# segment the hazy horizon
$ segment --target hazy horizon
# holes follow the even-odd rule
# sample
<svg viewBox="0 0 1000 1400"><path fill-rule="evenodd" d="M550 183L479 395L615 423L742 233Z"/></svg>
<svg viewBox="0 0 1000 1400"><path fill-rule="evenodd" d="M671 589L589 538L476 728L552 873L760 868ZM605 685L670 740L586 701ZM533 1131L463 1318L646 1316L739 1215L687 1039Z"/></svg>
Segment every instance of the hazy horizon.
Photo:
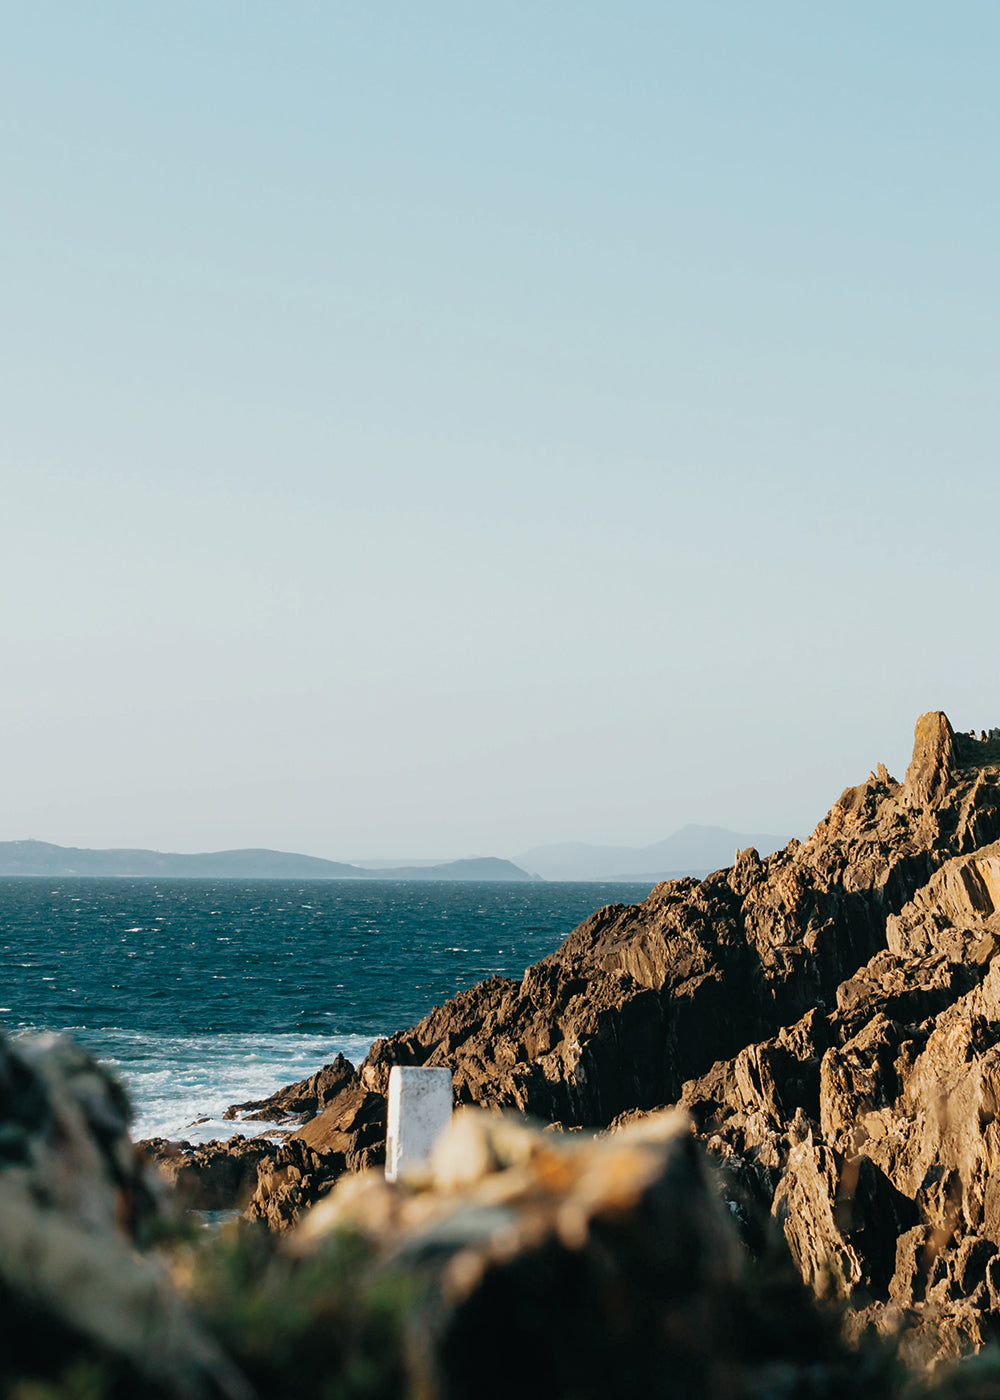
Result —
<svg viewBox="0 0 1000 1400"><path fill-rule="evenodd" d="M996 7L850 2L825 13L787 5L469 6L159 7L46 0L8 13L0 62L4 191L0 571L4 595L0 839L191 852L260 846L340 859L512 854L554 842L646 846L689 823L803 835L881 760L901 778L919 713L943 707L958 729L1000 725L1000 667L987 622L996 588L998 313Z"/></svg>
<svg viewBox="0 0 1000 1400"><path fill-rule="evenodd" d="M576 842L554 842L515 851L487 851L465 850L432 856L350 856L339 853L310 851L285 852L370 868L438 865L465 860L478 860L498 857L518 864L542 851L552 854L617 851L636 853L661 845L675 837L682 837L690 833L709 835L720 833L753 836L753 833L740 833L715 826L687 824L664 836L661 841L648 843L644 847ZM149 850L157 854L202 854L223 853L229 850L267 849L274 850L278 848L247 847L241 848L222 846L213 851L183 852L154 847L137 847L135 843L126 843L120 846L82 849L113 850ZM0 838L0 844L7 842L16 844L24 842L58 846L62 849L81 849L79 843L66 844L48 841L44 838L32 836L17 838ZM762 855L786 843L791 834L767 833L767 850L761 849Z"/></svg>

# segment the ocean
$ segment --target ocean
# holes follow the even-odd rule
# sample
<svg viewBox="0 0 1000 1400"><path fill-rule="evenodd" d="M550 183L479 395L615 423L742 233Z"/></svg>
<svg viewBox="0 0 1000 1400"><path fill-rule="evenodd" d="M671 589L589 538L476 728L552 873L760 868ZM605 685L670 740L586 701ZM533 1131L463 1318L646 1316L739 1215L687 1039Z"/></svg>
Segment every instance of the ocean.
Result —
<svg viewBox="0 0 1000 1400"><path fill-rule="evenodd" d="M487 884L253 880L66 879L33 877L0 879L0 1028L10 1036L37 1031L68 1032L123 1081L131 1095L135 1137L165 1136L198 1142L260 1128L221 1119L229 1104L260 1097L311 1073L341 1052L357 1064L375 1038L410 1025L453 994L493 974L522 977L525 967L552 951L583 918L606 903L636 903L649 893L650 884L577 883Z"/></svg>

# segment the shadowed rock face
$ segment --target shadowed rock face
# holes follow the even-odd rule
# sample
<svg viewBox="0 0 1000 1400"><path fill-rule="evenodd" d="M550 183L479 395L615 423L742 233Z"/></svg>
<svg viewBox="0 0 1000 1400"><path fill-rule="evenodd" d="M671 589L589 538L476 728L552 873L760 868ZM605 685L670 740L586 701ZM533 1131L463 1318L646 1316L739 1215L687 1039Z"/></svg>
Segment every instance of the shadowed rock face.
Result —
<svg viewBox="0 0 1000 1400"><path fill-rule="evenodd" d="M804 1277L818 1292L847 1298L856 1306L855 1327L904 1328L904 1356L925 1364L1000 1340L1000 964L1000 842L993 840L993 803L1000 767L990 744L962 739L952 746L947 786L931 775L929 791L938 793L937 805L922 810L954 847L985 837L987 842L945 860L902 908L885 920L884 946L837 988L835 1007L813 1009L798 1022L686 1084L682 1096L709 1147L723 1163L730 1194L741 1206L750 1244L759 1246L770 1220L779 1226ZM927 775L920 722L915 763L920 784ZM938 723L939 755L949 754L948 730Z"/></svg>
<svg viewBox="0 0 1000 1400"><path fill-rule="evenodd" d="M703 1139L724 1167L729 1195L739 1203L751 1246L759 1248L770 1218L780 1228L803 1275L818 1293L853 1300L860 1320L883 1328L907 1321L909 1359L928 1362L1000 1339L1000 1130L1000 966L990 945L982 960L952 961L947 951L881 952L840 988L838 1009L821 1017L815 1013L685 1085L682 1100L694 1116ZM945 929L945 943L954 949L954 929Z"/></svg>
<svg viewBox="0 0 1000 1400"><path fill-rule="evenodd" d="M250 1139L237 1135L223 1142L215 1141L202 1145L159 1138L144 1140L137 1145L148 1159L155 1164L175 1193L179 1203L187 1210L210 1211L246 1208L257 1187L259 1164L275 1151L265 1139Z"/></svg>

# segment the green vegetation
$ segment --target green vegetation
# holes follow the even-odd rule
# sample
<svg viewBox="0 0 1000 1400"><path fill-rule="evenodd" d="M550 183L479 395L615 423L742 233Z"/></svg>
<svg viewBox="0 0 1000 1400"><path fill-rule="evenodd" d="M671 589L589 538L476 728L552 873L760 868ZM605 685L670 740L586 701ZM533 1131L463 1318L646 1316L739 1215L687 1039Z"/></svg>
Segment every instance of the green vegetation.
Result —
<svg viewBox="0 0 1000 1400"><path fill-rule="evenodd" d="M369 1245L357 1235L336 1233L303 1258L277 1246L276 1237L261 1228L240 1224L217 1240L200 1243L181 1257L180 1264L190 1268L189 1289L194 1312L261 1395L278 1400L299 1400L304 1393L322 1400L388 1400L406 1393L405 1364L409 1336L424 1293L416 1277L406 1272L374 1273Z"/></svg>

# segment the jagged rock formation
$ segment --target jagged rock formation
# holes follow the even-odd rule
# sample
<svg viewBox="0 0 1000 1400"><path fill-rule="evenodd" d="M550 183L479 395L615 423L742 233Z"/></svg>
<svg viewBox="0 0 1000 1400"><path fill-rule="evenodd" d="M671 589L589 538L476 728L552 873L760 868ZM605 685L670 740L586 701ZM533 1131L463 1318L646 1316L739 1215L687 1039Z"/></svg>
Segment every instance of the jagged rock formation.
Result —
<svg viewBox="0 0 1000 1400"><path fill-rule="evenodd" d="M523 1109L547 1121L602 1127L624 1111L676 1100L684 1082L752 1042L768 1038L813 1008L832 1009L839 985L886 944L886 925L946 861L1000 837L1000 789L995 768L959 765L954 756L964 752L943 714L922 717L913 761L904 784L895 783L882 765L864 784L846 791L806 843L795 842L762 861L752 849L739 853L735 865L700 882L689 879L661 883L641 905L605 907L579 926L555 952L528 970L522 982L496 977L460 994L413 1027L376 1043L359 1072L363 1087L384 1095L392 1064L446 1064L454 1069L458 1101Z"/></svg>
<svg viewBox="0 0 1000 1400"><path fill-rule="evenodd" d="M759 1250L777 1221L805 1279L818 1291L851 1299L859 1325L906 1325L912 1355L954 1353L1000 1334L1000 1102L1000 909L1000 734L956 735L944 714L933 711L917 723L913 759L901 784L881 764L864 783L847 789L809 838L761 860L752 848L708 879L664 882L639 906L600 909L519 981L494 978L459 995L408 1030L376 1043L351 1087L341 1090L307 1128L318 1147L328 1118L346 1163L354 1143L343 1117L360 1088L372 1095L366 1111L372 1123L392 1064L448 1065L454 1070L457 1102L518 1109L566 1126L601 1128L664 1104L683 1102L719 1163L748 1245Z"/></svg>
<svg viewBox="0 0 1000 1400"><path fill-rule="evenodd" d="M752 1046L685 1087L683 1098L711 1149L725 1159L730 1187L749 1219L776 1218L806 1279L817 1289L869 1305L861 1317L883 1327L907 1324L910 1357L933 1359L1000 1340L1000 966L1000 842L947 862L887 926L887 946L838 989L837 1008L824 1016L814 1012L767 1043Z"/></svg>
<svg viewBox="0 0 1000 1400"><path fill-rule="evenodd" d="M913 761L904 784L896 783L882 767L858 787L848 789L811 837L761 861L753 849L740 853L734 866L704 879L663 882L641 905L601 909L572 933L557 951L528 970L522 982L497 977L461 994L413 1027L375 1045L360 1071L363 1085L384 1094L391 1064L448 1064L455 1072L458 1101L515 1107L569 1125L604 1126L624 1110L674 1101L683 1083L749 1043L768 1038L813 1008L832 1009L838 986L886 944L886 925L946 861L1000 837L1000 789L995 768L960 766L957 759L973 741L959 745L944 715L922 717Z"/></svg>
<svg viewBox="0 0 1000 1400"><path fill-rule="evenodd" d="M332 1062L307 1078L284 1087L266 1099L249 1101L229 1106L223 1116L228 1120L254 1121L285 1124L292 1123L301 1124L314 1117L344 1089L356 1087L357 1075L354 1065L339 1053Z"/></svg>
<svg viewBox="0 0 1000 1400"><path fill-rule="evenodd" d="M932 1362L1000 1339L1000 1163L1000 961L1000 841L995 840L995 801L1000 770L1000 744L953 735L942 715L919 721L914 757L900 796L937 835L934 856L959 846L901 908L885 917L883 946L837 988L834 1007L813 1007L798 1023L726 1060L684 1086L682 1097L710 1148L723 1162L730 1194L757 1244L769 1217L778 1223L803 1275L816 1291L852 1300L857 1310L855 1325L905 1329L904 1353L913 1361Z"/></svg>
<svg viewBox="0 0 1000 1400"><path fill-rule="evenodd" d="M327 1193L334 1183L347 1169L345 1155L336 1153L324 1154L314 1152L303 1143L289 1140L279 1147L274 1147L259 1161L253 1191L244 1212L249 1221L264 1221L271 1229L286 1230L295 1225L305 1210Z"/></svg>

